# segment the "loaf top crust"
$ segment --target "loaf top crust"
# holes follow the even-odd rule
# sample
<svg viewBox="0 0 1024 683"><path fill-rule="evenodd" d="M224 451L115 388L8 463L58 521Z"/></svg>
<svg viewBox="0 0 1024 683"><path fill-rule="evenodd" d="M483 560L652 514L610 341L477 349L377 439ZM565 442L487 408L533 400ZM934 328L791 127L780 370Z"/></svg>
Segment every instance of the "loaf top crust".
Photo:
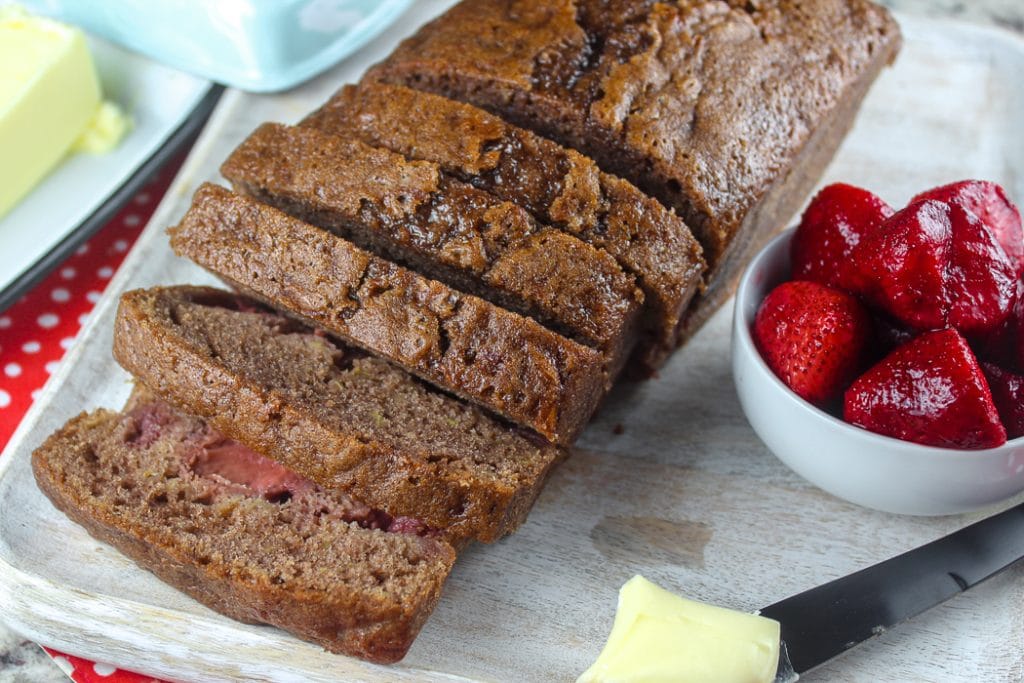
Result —
<svg viewBox="0 0 1024 683"><path fill-rule="evenodd" d="M222 165L222 173L240 191L351 240L363 248L395 260L436 279L534 319L568 337L606 352L613 363L627 348L643 298L634 281L609 254L573 236L538 223L519 206L445 174L433 161L408 161L403 154L368 144L352 136L331 134L316 128L264 124L248 137Z"/></svg>
<svg viewBox="0 0 1024 683"><path fill-rule="evenodd" d="M605 169L625 176L678 211L702 241L708 262L716 265L750 208L786 170L819 121L835 108L852 83L877 59L891 60L899 43L899 30L886 10L866 0L655 1L641 0L464 0L407 40L367 77L437 92L482 106L592 155Z"/></svg>

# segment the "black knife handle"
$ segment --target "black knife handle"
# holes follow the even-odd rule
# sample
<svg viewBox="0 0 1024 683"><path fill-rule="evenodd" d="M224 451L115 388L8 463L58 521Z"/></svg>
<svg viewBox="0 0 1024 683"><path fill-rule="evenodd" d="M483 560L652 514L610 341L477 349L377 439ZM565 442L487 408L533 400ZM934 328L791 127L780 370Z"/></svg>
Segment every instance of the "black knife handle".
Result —
<svg viewBox="0 0 1024 683"><path fill-rule="evenodd" d="M795 673L802 674L855 646L981 582L1024 557L1024 503L932 542L852 574L780 601L761 610L760 614L781 622L781 638L786 646Z"/></svg>

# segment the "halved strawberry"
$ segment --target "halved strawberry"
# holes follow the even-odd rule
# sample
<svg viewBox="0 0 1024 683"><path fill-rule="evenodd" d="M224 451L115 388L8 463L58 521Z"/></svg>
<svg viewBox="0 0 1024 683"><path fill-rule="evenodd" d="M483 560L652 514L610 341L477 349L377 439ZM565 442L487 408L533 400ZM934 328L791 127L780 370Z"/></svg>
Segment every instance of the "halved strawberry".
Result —
<svg viewBox="0 0 1024 683"><path fill-rule="evenodd" d="M924 333L897 349L857 379L845 393L844 419L873 432L926 445L957 448L976 449L995 447L1005 442L1006 434L982 371L964 338L954 328Z"/></svg>
<svg viewBox="0 0 1024 683"><path fill-rule="evenodd" d="M1016 297L1017 278L1015 268L992 233L982 225L979 219L956 203L950 204L934 200L924 200L912 204L890 217L882 226L866 235L854 250L853 261L862 285L861 292L867 301L913 329L924 330L955 327L965 335L987 334L1006 320Z"/></svg>
<svg viewBox="0 0 1024 683"><path fill-rule="evenodd" d="M1010 372L990 363L982 363L981 367L987 379L993 400L1009 438L1015 438L1024 435L1024 376Z"/></svg>
<svg viewBox="0 0 1024 683"><path fill-rule="evenodd" d="M860 302L850 294L813 282L791 281L782 284L769 293L758 310L752 331L755 342L767 364L784 383L805 400L820 404L838 396L861 368L870 337L871 325L869 315Z"/></svg>
<svg viewBox="0 0 1024 683"><path fill-rule="evenodd" d="M791 243L792 279L813 281L856 293L857 286L850 268L850 255L863 236L883 223L894 211L886 202L867 190L846 184L838 183L824 187L814 198L805 211Z"/></svg>
<svg viewBox="0 0 1024 683"><path fill-rule="evenodd" d="M931 199L942 201L950 204L959 203L963 208L977 216L981 223L990 229L1013 264L1018 275L1024 272L1024 231L1020 212L1008 198L1002 187L992 181L966 180L934 188L914 197L912 203L920 200Z"/></svg>

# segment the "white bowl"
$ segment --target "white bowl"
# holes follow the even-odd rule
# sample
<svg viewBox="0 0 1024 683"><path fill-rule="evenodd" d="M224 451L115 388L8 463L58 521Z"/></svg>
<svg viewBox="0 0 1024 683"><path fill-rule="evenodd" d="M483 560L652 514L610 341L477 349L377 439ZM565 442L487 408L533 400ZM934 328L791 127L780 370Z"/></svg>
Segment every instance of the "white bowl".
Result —
<svg viewBox="0 0 1024 683"><path fill-rule="evenodd" d="M1014 439L997 448L982 450L958 450L926 446L875 434L842 421L798 397L768 367L755 346L750 332L759 304L774 287L789 278L791 228L770 242L749 264L737 291L732 338L732 364L735 384L745 415L760 438L778 458L806 479L834 495L860 505L892 513L919 515L944 515L971 511L1005 500L1024 490L1024 438Z"/></svg>

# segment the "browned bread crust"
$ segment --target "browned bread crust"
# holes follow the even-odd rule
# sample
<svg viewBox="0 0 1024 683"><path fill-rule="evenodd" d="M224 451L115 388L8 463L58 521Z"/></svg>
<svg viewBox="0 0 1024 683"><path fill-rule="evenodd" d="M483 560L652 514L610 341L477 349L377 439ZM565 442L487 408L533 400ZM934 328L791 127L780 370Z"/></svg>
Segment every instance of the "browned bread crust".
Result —
<svg viewBox="0 0 1024 683"><path fill-rule="evenodd" d="M387 359L439 387L485 407L564 446L578 435L610 386L600 353L556 334L533 321L367 253L351 243L254 200L207 183L197 191L191 207L179 225L170 229L172 248L262 301L266 301L340 337L346 342Z"/></svg>
<svg viewBox="0 0 1024 683"><path fill-rule="evenodd" d="M576 341L603 351L610 376L617 376L634 345L643 296L631 275L626 274L609 254L563 232L538 224L523 208L445 175L432 161L409 161L401 154L367 144L348 136L336 136L313 128L263 124L238 147L220 169L238 190L310 223L329 230L370 251L410 267L423 274L527 316Z"/></svg>
<svg viewBox="0 0 1024 683"><path fill-rule="evenodd" d="M114 354L123 367L167 401L207 421L214 428L326 488L341 489L390 514L416 518L437 529L457 547L471 539L491 542L515 530L525 519L553 464L565 456L563 450L494 420L476 408L432 390L384 360L362 356L327 337L217 289L181 286L130 291L122 296L115 323Z"/></svg>
<svg viewBox="0 0 1024 683"><path fill-rule="evenodd" d="M716 289L698 302L693 319L703 321L728 295L746 255L797 208L843 136L869 83L900 48L899 29L887 11L867 0L656 2L647 0L464 0L401 44L391 56L368 73L368 79L399 83L469 102L593 157L605 171L618 174L677 210L701 242L711 270L707 279Z"/></svg>
<svg viewBox="0 0 1024 683"><path fill-rule="evenodd" d="M343 87L324 106L306 118L302 125L394 150L408 157L438 164L444 172L527 210L542 223L549 224L611 254L625 271L634 275L645 296L644 332L635 356L646 371L657 369L676 346L678 329L687 306L699 287L705 265L699 244L680 218L628 182L600 171L591 159L526 130L510 124L480 108L426 92L372 81Z"/></svg>
<svg viewBox="0 0 1024 683"><path fill-rule="evenodd" d="M77 416L50 437L32 455L35 480L54 505L98 539L113 546L168 583L215 610L242 622L274 624L329 650L384 663L401 660L435 605L456 556L452 548L442 541L406 533L392 533L366 528L345 519L359 504L337 493L303 494L279 503L261 497L218 492L218 485L193 473L187 466L188 450L216 437L202 421L178 413L142 392L135 393L124 413L101 410ZM152 434L154 420L159 424L159 434Z"/></svg>

